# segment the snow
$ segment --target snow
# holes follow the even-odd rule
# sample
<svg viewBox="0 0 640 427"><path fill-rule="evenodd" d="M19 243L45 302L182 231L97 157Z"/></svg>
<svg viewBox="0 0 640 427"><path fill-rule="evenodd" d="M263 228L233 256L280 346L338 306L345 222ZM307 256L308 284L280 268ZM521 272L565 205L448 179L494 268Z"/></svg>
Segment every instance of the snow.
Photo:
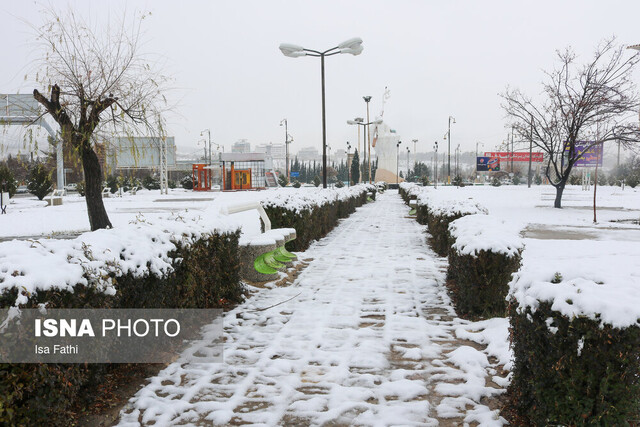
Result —
<svg viewBox="0 0 640 427"><path fill-rule="evenodd" d="M121 413L120 425L138 425L138 420L157 425L212 422L217 424L246 423L265 425L321 425L329 423L353 425L437 425L442 412L451 417L480 419L486 425L504 425L503 420L480 400L505 391L485 384L495 366L484 352L457 349L455 330L471 323L456 318L444 287L444 262L430 251L416 221L404 216L405 206L395 192L390 191L378 196L378 201L361 207L325 238L313 244L301 257L312 260L291 286L256 290L250 299L224 316L224 363L203 365L171 364L137 393ZM284 301L280 306L261 310Z"/></svg>
<svg viewBox="0 0 640 427"><path fill-rule="evenodd" d="M248 423L263 425L298 424L437 425L439 420L451 418L451 424L506 425L489 401L508 386L512 361L507 318L470 322L456 317L443 284L446 259L438 258L425 244L424 227L406 217L407 208L392 190L363 207L299 257L310 262L292 286L253 290L253 296L224 316L225 363L201 365L174 363L147 382L121 414L121 425L213 424ZM553 188L546 186L489 186L424 188L408 186L424 202L445 212L463 209L469 214L451 225L460 250L473 253L486 248L507 253L522 248L522 268L513 278L510 294L522 308L536 309L540 301L550 301L554 310L569 317L584 316L618 328L636 325L640 315L639 271L640 259L640 226L625 221L640 219L640 191L598 186L598 223L593 224L592 193L568 186L561 209L553 209ZM111 268L138 274L148 261L159 274L168 270L165 255L176 238L186 242L213 227L228 231L241 227L243 241L259 240L260 222L256 211L219 216L220 208L228 203L266 201L300 209L347 197L358 189L285 188L256 192L198 194L175 189L168 197L149 191L104 200L115 229L89 233L85 206L81 197L67 196L62 206L48 207L32 198L15 198L0 220L0 286L23 286L32 291L48 286L64 288L84 275L108 292L115 291L102 277ZM67 233L85 233L71 239L49 239ZM560 283L552 283L556 272L562 276ZM155 237L155 245L140 244Z"/></svg>
<svg viewBox="0 0 640 427"><path fill-rule="evenodd" d="M465 216L454 221L449 226L449 231L454 240L453 246L459 254L476 256L481 251L490 251L494 253L500 253L509 256L513 256L523 249L524 245L523 239L520 236L520 231L519 227L503 219L499 219L490 215L479 215L478 214Z"/></svg>

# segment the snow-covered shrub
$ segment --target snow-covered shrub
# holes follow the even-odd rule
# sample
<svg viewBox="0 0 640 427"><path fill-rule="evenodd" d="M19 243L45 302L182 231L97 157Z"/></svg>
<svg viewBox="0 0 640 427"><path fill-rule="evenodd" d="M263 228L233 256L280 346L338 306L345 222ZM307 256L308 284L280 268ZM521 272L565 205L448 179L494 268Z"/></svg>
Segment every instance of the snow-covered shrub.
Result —
<svg viewBox="0 0 640 427"><path fill-rule="evenodd" d="M615 249L606 254L606 245L595 242L579 241L584 255L576 256L577 250L563 255L525 257L522 268L515 276L510 286L510 321L512 333L512 346L515 357L512 382L509 390L510 404L522 418L534 425L633 425L640 412L640 358L637 353L640 346L640 297L637 280L637 259ZM588 255L595 249L599 251L596 257Z"/></svg>
<svg viewBox="0 0 640 427"><path fill-rule="evenodd" d="M507 296L512 275L520 268L521 255L524 245L518 229L488 215L467 215L452 222L449 226L449 233L453 243L449 249L448 258L447 286L451 294L458 316L472 318L506 316Z"/></svg>
<svg viewBox="0 0 640 427"><path fill-rule="evenodd" d="M296 239L286 244L287 249L294 251L305 251L312 242L325 236L337 225L338 219L347 217L358 207L366 203L368 191L375 193L375 186L364 184L340 189L323 189L310 192L305 189L290 191L290 190L273 193L269 193L269 198L261 202L271 222L272 228L295 228L297 235Z"/></svg>
<svg viewBox="0 0 640 427"><path fill-rule="evenodd" d="M464 199L458 200L445 198L435 191L431 192L422 191L418 197L417 202L418 206L417 213L419 223L427 222L428 230L431 235L431 245L433 250L440 256L447 256L451 244L448 227L450 223L466 215L483 214L487 214L487 210L482 206L471 199Z"/></svg>
<svg viewBox="0 0 640 427"><path fill-rule="evenodd" d="M403 182L399 184L399 193L403 200L408 205L410 200L416 199L420 193L424 189L416 183Z"/></svg>
<svg viewBox="0 0 640 427"><path fill-rule="evenodd" d="M3 307L37 308L41 303L50 308L210 308L223 306L227 302L239 302L242 290L238 275L238 230L223 217L208 212L203 218L193 214L176 215L157 224L149 223L141 217L134 223L113 229L90 232L71 240L14 241L0 243L0 302ZM93 392L111 366L100 364L5 364L0 366L0 425L64 425L68 423L67 412L80 395Z"/></svg>

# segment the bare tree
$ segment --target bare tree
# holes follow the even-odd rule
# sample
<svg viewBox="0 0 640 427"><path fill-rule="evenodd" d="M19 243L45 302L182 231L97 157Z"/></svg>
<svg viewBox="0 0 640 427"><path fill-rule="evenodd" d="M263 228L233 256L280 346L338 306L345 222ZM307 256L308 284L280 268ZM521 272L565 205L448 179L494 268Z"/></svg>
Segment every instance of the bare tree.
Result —
<svg viewBox="0 0 640 427"><path fill-rule="evenodd" d="M96 149L96 139L99 134L158 135L163 129L160 108L167 103L162 92L167 79L156 72L148 60L140 51L141 24L146 15L141 16L128 23L125 15L117 25L91 26L71 11L63 14L51 9L46 11L46 25L35 29L43 55L38 64L36 81L43 88L33 92L35 98L59 125L63 144L71 145L82 161L85 180L85 196L91 230L112 227L104 206L101 193L103 177ZM49 92L49 98L41 92Z"/></svg>
<svg viewBox="0 0 640 427"><path fill-rule="evenodd" d="M639 54L629 55L622 46L616 46L614 38L603 42L598 47L591 61L585 65L577 64L575 53L569 48L557 52L559 67L550 72L546 72L541 101L536 102L516 89L508 89L501 96L503 100L502 106L521 138L529 140L545 153L547 165L545 174L556 190L554 207L561 208L562 195L572 169L583 154L597 145L610 141L619 141L627 147L640 141L640 131L636 120L640 104L636 88L631 79L633 68L640 59ZM576 142L588 142L577 147Z"/></svg>

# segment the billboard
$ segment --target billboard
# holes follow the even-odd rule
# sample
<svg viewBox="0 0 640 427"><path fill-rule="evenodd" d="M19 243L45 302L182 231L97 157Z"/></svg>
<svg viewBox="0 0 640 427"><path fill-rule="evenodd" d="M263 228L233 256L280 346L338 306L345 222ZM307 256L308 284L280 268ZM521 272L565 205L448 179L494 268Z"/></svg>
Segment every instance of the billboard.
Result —
<svg viewBox="0 0 640 427"><path fill-rule="evenodd" d="M476 169L478 172L495 171L500 171L500 158L494 157L484 156L486 157L477 157L477 165Z"/></svg>
<svg viewBox="0 0 640 427"><path fill-rule="evenodd" d="M595 167L596 165L601 166L603 165L603 143L595 144L595 141L576 141L575 146L575 153L578 154L582 153L574 164L574 167ZM569 150L569 146L567 142L565 142L565 154L568 154Z"/></svg>
<svg viewBox="0 0 640 427"><path fill-rule="evenodd" d="M490 157L494 157L498 158L503 161L514 162L529 162L529 152L485 152L484 156ZM544 158L544 153L540 152L533 152L531 156L531 162L543 162Z"/></svg>
<svg viewBox="0 0 640 427"><path fill-rule="evenodd" d="M110 153L114 163L110 163L110 166L117 168L151 168L160 166L160 151L162 139L158 137L117 137L115 140ZM174 137L166 137L167 147L167 166L171 168L176 166L176 149Z"/></svg>

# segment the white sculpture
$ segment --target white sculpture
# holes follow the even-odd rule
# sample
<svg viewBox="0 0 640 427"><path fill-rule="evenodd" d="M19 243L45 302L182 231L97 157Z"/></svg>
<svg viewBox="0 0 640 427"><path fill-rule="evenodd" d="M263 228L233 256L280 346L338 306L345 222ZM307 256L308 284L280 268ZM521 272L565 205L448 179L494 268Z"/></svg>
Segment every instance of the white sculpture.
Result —
<svg viewBox="0 0 640 427"><path fill-rule="evenodd" d="M390 183L403 182L403 178L398 178L397 157L397 142L400 141L400 136L393 131L386 123L383 122L374 126L372 132L374 137L372 143L374 149L378 160L378 167L376 171L375 178L375 182L383 181Z"/></svg>

